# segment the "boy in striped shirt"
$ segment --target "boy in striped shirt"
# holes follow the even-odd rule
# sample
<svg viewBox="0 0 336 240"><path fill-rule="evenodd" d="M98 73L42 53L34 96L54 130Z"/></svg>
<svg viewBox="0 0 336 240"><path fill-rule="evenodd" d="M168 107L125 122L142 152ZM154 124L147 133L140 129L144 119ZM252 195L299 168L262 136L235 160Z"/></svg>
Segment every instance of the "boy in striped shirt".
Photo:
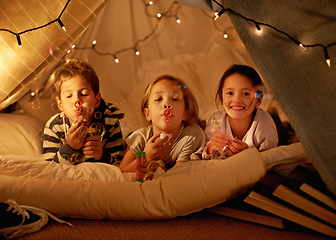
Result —
<svg viewBox="0 0 336 240"><path fill-rule="evenodd" d="M99 91L99 80L95 72L91 66L79 60L67 60L63 65L55 70L51 76L55 86L57 96L56 101L61 112L55 115L49 119L45 126L43 138L43 156L45 160L61 163L68 163L77 164L85 161L98 162L113 164L118 166L121 161L124 154L125 147L119 120L123 118L124 114L111 104L106 104Z"/></svg>

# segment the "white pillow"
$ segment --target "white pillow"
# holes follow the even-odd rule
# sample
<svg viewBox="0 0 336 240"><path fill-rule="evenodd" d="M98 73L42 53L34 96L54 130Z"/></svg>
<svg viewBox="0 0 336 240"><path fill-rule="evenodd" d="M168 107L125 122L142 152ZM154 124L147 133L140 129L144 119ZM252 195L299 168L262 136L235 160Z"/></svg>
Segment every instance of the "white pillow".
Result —
<svg viewBox="0 0 336 240"><path fill-rule="evenodd" d="M40 120L24 114L2 113L0 115L0 155L18 155L35 156L41 154L42 150L42 136L44 125Z"/></svg>

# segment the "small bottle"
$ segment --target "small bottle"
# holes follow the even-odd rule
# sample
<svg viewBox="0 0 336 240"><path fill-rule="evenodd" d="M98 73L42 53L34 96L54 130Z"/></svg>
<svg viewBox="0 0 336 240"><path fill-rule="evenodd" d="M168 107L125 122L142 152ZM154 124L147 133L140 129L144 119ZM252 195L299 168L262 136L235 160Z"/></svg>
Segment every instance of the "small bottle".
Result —
<svg viewBox="0 0 336 240"><path fill-rule="evenodd" d="M139 163L143 163L146 162L146 153L144 152L137 152L135 153L136 155L136 160L137 166ZM141 176L139 171L137 169L136 172L136 181L141 182L145 181L143 180L143 176Z"/></svg>

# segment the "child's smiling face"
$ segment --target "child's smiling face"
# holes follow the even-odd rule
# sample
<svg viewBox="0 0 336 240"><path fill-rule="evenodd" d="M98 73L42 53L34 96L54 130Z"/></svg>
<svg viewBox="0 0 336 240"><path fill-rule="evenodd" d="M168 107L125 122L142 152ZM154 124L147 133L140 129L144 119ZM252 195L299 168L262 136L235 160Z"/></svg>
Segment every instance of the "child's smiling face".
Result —
<svg viewBox="0 0 336 240"><path fill-rule="evenodd" d="M94 108L98 108L100 101L100 92L95 96L93 91L91 85L80 76L76 76L63 82L61 86L61 91L60 98L56 98L58 105L59 109L64 112L69 119L71 124L75 123L77 120L81 120L84 118L90 123L92 119ZM82 102L81 106L75 105L76 100L78 104L78 100ZM78 111L78 107L81 109Z"/></svg>
<svg viewBox="0 0 336 240"><path fill-rule="evenodd" d="M152 122L154 133L165 132L167 126L166 119L167 119L164 115L164 111L168 108L172 110L172 115L169 119L168 129L168 133L173 132L179 132L182 122L187 119L187 112L185 108L185 102L183 93L181 89L176 82L168 80L161 80L154 85L151 92L148 102L148 107L144 109L145 116L147 120Z"/></svg>
<svg viewBox="0 0 336 240"><path fill-rule="evenodd" d="M227 78L224 83L222 91L223 95L223 106L226 112L232 119L239 120L247 119L252 117L252 114L255 108L259 106L260 102L260 99L256 99L255 96L258 86L253 86L251 80L247 77L241 74L235 73Z"/></svg>

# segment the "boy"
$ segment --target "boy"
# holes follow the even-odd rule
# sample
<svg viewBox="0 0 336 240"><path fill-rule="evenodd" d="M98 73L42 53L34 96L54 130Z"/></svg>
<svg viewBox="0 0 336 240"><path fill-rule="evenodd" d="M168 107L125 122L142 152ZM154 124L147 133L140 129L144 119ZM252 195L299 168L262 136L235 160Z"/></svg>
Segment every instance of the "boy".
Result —
<svg viewBox="0 0 336 240"><path fill-rule="evenodd" d="M99 80L92 67L80 60L67 60L62 67L56 69L51 76L55 86L57 96L56 101L61 112L51 117L46 124L43 137L43 156L45 160L61 163L68 163L77 164L86 161L97 161L117 165L121 162L124 152L124 144L119 121L124 115L115 107L110 104L106 104L99 91Z"/></svg>

